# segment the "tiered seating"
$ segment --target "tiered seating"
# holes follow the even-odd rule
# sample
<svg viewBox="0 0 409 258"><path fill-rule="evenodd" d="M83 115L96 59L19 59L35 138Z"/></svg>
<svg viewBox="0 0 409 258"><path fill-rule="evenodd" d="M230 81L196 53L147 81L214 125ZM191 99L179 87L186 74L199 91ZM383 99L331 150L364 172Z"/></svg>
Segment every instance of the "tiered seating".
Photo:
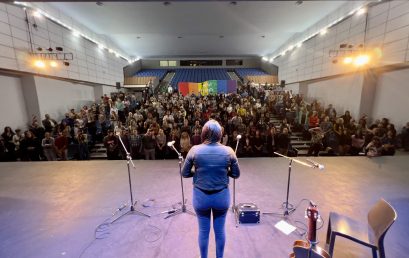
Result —
<svg viewBox="0 0 409 258"><path fill-rule="evenodd" d="M252 68L239 68L235 69L235 71L238 76L246 82L248 81L252 81L256 83L262 83L262 84L266 83L273 84L278 82L278 80L277 76L270 75L260 69Z"/></svg>
<svg viewBox="0 0 409 258"><path fill-rule="evenodd" d="M145 69L137 72L134 76L141 77L157 77L161 80L166 75L167 71L166 69Z"/></svg>
<svg viewBox="0 0 409 258"><path fill-rule="evenodd" d="M201 68L197 69L176 69L176 73L171 82L172 87L176 89L179 82L203 82L209 80L230 80L230 78L226 70L227 69L215 68Z"/></svg>
<svg viewBox="0 0 409 258"><path fill-rule="evenodd" d="M124 84L129 85L142 85L147 84L151 79L152 81L157 78L161 81L165 76L168 70L164 69L146 69L144 70L138 71L134 76L130 77L126 77L124 80Z"/></svg>

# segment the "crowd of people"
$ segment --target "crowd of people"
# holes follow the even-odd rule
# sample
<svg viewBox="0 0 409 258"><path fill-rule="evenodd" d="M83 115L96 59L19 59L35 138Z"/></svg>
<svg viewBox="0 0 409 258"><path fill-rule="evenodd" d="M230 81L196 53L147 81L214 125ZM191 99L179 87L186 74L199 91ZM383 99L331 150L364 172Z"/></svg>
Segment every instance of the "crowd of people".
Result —
<svg viewBox="0 0 409 258"><path fill-rule="evenodd" d="M296 131L303 132L304 138L312 141L307 155L366 155L370 156L393 155L398 146L409 150L409 123L403 128L399 138L393 124L386 117L368 125L368 118L364 116L356 120L347 111L340 116L332 105L324 107L318 102L307 103L300 95L293 95L289 92L263 87L254 87L249 84L239 86L237 94L223 94L211 96L183 96L175 92L170 92L154 94L146 91L140 98L132 93L117 93L110 96L105 95L98 101L89 106L84 106L79 110L71 109L60 122L47 115L40 122L36 116L30 122L28 130L24 131L6 126L0 138L0 161L22 160L27 161L48 160L89 159L89 150L95 143L103 143L107 151L107 159L126 159L126 153L123 149L120 138L134 159L162 159L177 158L176 154L166 143L174 141L174 146L185 156L193 145L199 145L202 126L210 119L216 119L223 126L222 144L237 148L238 157L251 157L274 156L274 151L286 155L296 155L298 151L291 146L291 134ZM275 123L269 118L280 117L280 123ZM242 136L237 145L238 135Z"/></svg>

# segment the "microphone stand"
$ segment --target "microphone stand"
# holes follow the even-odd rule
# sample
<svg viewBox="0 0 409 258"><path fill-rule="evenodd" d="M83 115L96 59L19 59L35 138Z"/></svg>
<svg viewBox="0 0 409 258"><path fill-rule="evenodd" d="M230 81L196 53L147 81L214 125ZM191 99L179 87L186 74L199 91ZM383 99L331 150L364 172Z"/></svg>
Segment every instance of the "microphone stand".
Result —
<svg viewBox="0 0 409 258"><path fill-rule="evenodd" d="M196 216L195 213L194 213L186 208L186 204L184 194L184 189L182 175L182 165L183 157L181 153L177 151L173 144L171 146L173 150L177 153L179 161L179 170L181 187L182 197L182 205L181 207L177 209L172 209L161 213L168 213L169 215L165 217L165 219L175 216L182 213L187 213L191 215Z"/></svg>
<svg viewBox="0 0 409 258"><path fill-rule="evenodd" d="M234 214L235 220L235 224L237 228L238 226L238 215L239 217L237 206L235 202L235 196L236 180L234 177L233 182L233 204L231 209ZM240 139L242 138L240 137L235 139L237 139L235 150L235 154L237 154L237 151Z"/></svg>
<svg viewBox="0 0 409 258"><path fill-rule="evenodd" d="M282 203L282 207L284 208L284 212L282 213L267 212L263 212L263 214L268 215L277 215L282 216L286 218L293 213L296 209L297 208L293 205L289 203L289 192L291 179L291 175L292 163L293 161L299 164L306 166L310 168L316 168L316 166L314 165L309 164L291 157L286 156L276 152L273 153L279 156L283 157L289 160L288 175L287 185L286 196L286 201Z"/></svg>
<svg viewBox="0 0 409 258"><path fill-rule="evenodd" d="M136 200L134 204L132 185L132 183L130 173L130 164L132 164L133 168L136 169L136 168L133 162L130 154L126 148L122 140L120 135L118 135L118 137L124 150L125 150L127 161L128 178L130 194L131 201L130 210L129 210L125 213L124 213L114 220L113 219L112 223L116 221L122 217L128 214L137 215L148 217L150 217L150 215L144 213L136 210L135 209L134 205L136 204ZM121 210L123 209L122 207L117 210Z"/></svg>

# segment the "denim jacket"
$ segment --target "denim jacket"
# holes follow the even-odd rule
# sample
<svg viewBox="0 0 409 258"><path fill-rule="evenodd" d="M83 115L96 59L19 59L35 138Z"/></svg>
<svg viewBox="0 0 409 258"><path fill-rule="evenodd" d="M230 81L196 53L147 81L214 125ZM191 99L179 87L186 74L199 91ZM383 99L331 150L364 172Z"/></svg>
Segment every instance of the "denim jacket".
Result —
<svg viewBox="0 0 409 258"><path fill-rule="evenodd" d="M208 191L216 190L220 190L227 187L229 183L228 177L237 178L240 176L240 170L237 157L231 147L225 146L218 142L214 143L211 143L196 145L192 147L187 155L182 171L182 176L186 178L193 177L193 182L194 186L200 189ZM196 171L192 172L191 170L194 165Z"/></svg>

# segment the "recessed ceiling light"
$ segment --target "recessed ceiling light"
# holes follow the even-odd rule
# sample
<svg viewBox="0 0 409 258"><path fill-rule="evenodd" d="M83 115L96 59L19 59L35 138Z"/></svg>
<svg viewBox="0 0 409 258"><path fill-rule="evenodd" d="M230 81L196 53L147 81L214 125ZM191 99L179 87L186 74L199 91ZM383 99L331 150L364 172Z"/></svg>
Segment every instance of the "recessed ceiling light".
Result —
<svg viewBox="0 0 409 258"><path fill-rule="evenodd" d="M180 39L184 37L181 36L176 37Z"/></svg>
<svg viewBox="0 0 409 258"><path fill-rule="evenodd" d="M230 5L237 5L237 2L236 1L232 1L231 0Z"/></svg>
<svg viewBox="0 0 409 258"><path fill-rule="evenodd" d="M164 1L166 2L163 2L163 5L167 6L171 4L172 3L168 1Z"/></svg>
<svg viewBox="0 0 409 258"><path fill-rule="evenodd" d="M265 35L262 35L261 38L265 38Z"/></svg>
<svg viewBox="0 0 409 258"><path fill-rule="evenodd" d="M300 5L304 2L300 0L299 0L295 2L295 5L299 6Z"/></svg>
<svg viewBox="0 0 409 258"><path fill-rule="evenodd" d="M96 5L101 6L105 5L104 4L103 2L98 1L97 0Z"/></svg>
<svg viewBox="0 0 409 258"><path fill-rule="evenodd" d="M224 38L224 36L222 35L220 35L219 38Z"/></svg>
<svg viewBox="0 0 409 258"><path fill-rule="evenodd" d="M138 39L141 39L141 37L139 36L135 37Z"/></svg>

